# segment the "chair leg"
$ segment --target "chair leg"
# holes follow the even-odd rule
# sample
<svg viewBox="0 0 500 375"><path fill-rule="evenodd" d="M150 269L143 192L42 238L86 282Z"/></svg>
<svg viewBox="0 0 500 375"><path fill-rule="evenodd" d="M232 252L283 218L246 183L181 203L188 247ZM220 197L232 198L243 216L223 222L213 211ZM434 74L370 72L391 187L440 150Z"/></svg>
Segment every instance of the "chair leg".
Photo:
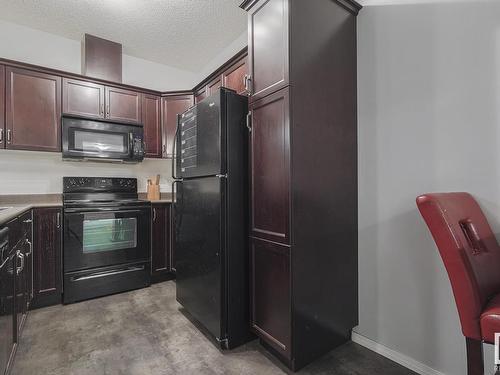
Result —
<svg viewBox="0 0 500 375"><path fill-rule="evenodd" d="M484 375L483 350L481 341L468 338L466 338L467 358L467 375Z"/></svg>

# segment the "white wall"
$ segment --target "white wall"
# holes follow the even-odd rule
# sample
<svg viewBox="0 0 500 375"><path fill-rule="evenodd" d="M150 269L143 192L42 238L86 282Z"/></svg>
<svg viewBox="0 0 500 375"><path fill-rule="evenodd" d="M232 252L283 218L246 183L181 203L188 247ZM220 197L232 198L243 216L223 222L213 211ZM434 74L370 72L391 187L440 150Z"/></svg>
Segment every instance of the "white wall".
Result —
<svg viewBox="0 0 500 375"><path fill-rule="evenodd" d="M55 35L12 23L0 20L0 57L29 63L79 74L81 73L81 42ZM123 83L161 91L170 91L190 89L197 83L198 74L134 57L123 54Z"/></svg>
<svg viewBox="0 0 500 375"><path fill-rule="evenodd" d="M159 159L145 159L142 163L129 165L87 162L77 162L61 161L62 153L57 153L22 151L0 150L0 195L11 194L41 194L62 193L62 176L133 177L138 179L138 192L146 192L147 179L160 173L160 192L171 192L171 160Z"/></svg>
<svg viewBox="0 0 500 375"><path fill-rule="evenodd" d="M204 69L198 74L197 83L199 83L207 77L240 51L248 45L248 34L246 30L236 39L222 51L213 59L205 65Z"/></svg>
<svg viewBox="0 0 500 375"><path fill-rule="evenodd" d="M446 272L430 235L416 208L415 199L421 193L441 191L470 191L479 201L497 234L500 230L500 1L476 1L471 2L449 1L430 4L373 6L364 8L359 15L358 46L359 96L359 231L360 325L355 330L362 335L445 374L452 375L465 375L465 348L455 304ZM492 351L487 347L487 372L492 373Z"/></svg>

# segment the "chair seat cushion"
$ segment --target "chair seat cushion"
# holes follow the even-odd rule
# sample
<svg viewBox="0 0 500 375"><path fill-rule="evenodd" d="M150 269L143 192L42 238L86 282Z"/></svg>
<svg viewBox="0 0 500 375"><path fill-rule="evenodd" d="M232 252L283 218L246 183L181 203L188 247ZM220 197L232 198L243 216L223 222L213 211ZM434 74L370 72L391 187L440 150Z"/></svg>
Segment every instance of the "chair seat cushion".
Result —
<svg viewBox="0 0 500 375"><path fill-rule="evenodd" d="M496 332L500 333L500 293L490 300L486 307L483 311L480 318L480 322L482 338L485 341L489 343L494 343L494 337Z"/></svg>

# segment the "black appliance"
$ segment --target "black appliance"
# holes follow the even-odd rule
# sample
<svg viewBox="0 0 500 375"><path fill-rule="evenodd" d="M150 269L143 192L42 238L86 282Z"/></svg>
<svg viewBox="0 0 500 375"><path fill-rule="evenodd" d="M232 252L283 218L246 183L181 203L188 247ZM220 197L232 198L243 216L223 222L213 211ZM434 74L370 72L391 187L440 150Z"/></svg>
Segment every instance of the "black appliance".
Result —
<svg viewBox="0 0 500 375"><path fill-rule="evenodd" d="M137 163L142 161L145 155L144 138L143 126L139 125L133 125L74 117L62 117L62 147L64 160L113 162L128 163Z"/></svg>
<svg viewBox="0 0 500 375"><path fill-rule="evenodd" d="M11 249L9 245L9 228L3 228L0 232L0 372L2 373L8 366L14 344L15 332L14 328L15 324L15 297L15 274L14 269L17 256Z"/></svg>
<svg viewBox="0 0 500 375"><path fill-rule="evenodd" d="M151 206L150 202L138 199L137 180L132 178L67 177L63 177L64 229L64 283L63 302L67 303L143 287L150 285L150 267L151 261L150 248Z"/></svg>
<svg viewBox="0 0 500 375"><path fill-rule="evenodd" d="M176 292L177 300L191 316L195 318L219 343L222 348L233 348L249 340L247 215L248 217L248 167L248 135L245 121L248 110L248 99L229 90L222 88L179 116L174 146L175 156L172 160L172 167L175 191L174 212L176 264Z"/></svg>

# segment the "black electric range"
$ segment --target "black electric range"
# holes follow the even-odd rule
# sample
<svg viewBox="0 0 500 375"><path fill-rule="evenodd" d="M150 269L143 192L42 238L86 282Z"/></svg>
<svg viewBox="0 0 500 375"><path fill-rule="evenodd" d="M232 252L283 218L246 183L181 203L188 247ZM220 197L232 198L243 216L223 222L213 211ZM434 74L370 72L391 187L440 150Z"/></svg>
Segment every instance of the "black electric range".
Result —
<svg viewBox="0 0 500 375"><path fill-rule="evenodd" d="M133 178L63 177L64 228L64 283L63 302L68 303L143 287L150 285L150 271L151 257L150 244L151 222L151 202L138 199L137 180Z"/></svg>

